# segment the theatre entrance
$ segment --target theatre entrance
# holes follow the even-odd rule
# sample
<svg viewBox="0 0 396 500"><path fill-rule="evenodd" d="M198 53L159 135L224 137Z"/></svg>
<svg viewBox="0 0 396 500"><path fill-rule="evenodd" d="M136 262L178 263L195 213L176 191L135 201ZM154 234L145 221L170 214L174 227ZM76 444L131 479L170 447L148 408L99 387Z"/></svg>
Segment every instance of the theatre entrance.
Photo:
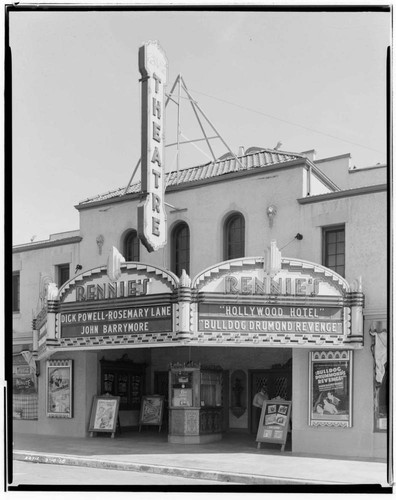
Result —
<svg viewBox="0 0 396 500"><path fill-rule="evenodd" d="M154 393L159 395L164 396L164 407L162 429L163 431L168 432L168 408L169 404L168 395L168 387L169 381L168 383L169 378L168 371L155 371L154 374Z"/></svg>
<svg viewBox="0 0 396 500"><path fill-rule="evenodd" d="M262 387L266 390L270 399L277 397L290 401L292 400L292 357L283 365L273 365L271 368L263 370L249 370L249 381L250 387L249 396L250 420L249 428L251 433L255 434L257 430L261 411L253 406L253 399L255 395Z"/></svg>

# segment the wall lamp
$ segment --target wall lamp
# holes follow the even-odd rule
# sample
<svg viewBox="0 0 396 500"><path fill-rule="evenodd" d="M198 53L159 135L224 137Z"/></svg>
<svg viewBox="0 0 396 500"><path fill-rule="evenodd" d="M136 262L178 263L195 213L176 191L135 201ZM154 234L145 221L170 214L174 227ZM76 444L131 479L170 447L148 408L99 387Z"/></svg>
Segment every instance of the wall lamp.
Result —
<svg viewBox="0 0 396 500"><path fill-rule="evenodd" d="M301 241L303 239L303 235L301 233L297 233L291 241L290 241L282 247L279 249L282 250L296 239L299 241Z"/></svg>
<svg viewBox="0 0 396 500"><path fill-rule="evenodd" d="M271 229L273 226L274 217L276 216L277 212L277 208L275 205L272 205L268 206L266 211L268 219L269 219L269 225Z"/></svg>
<svg viewBox="0 0 396 500"><path fill-rule="evenodd" d="M83 270L82 269L82 265L78 264L77 263L75 270L75 274L79 271Z"/></svg>

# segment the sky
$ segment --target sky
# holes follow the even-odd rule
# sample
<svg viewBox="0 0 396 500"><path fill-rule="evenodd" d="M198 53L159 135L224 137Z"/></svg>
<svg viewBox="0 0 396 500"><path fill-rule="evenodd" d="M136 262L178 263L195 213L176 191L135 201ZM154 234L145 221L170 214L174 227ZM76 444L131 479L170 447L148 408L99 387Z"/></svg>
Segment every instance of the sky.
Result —
<svg viewBox="0 0 396 500"><path fill-rule="evenodd" d="M317 159L350 153L352 166L363 167L386 162L386 49L390 42L390 14L385 12L348 12L182 11L144 11L82 12L71 10L66 12L10 12L10 44L12 52L12 90L13 172L12 194L13 245L44 240L54 233L79 229L79 217L75 205L87 198L127 185L140 156L141 105L138 60L138 47L150 40L157 40L166 54L169 66L168 93L180 73L190 92L231 151L238 152L239 146L273 148L280 142L282 151L299 152L315 149ZM202 137L187 100L183 99L180 109L181 131L187 139ZM180 169L206 163L209 158L189 144L180 149ZM166 143L176 140L176 107L171 101L166 112ZM166 171L176 170L176 149L170 146L166 154ZM212 143L217 157L227 152L226 147L219 139ZM204 119L209 135L216 135ZM199 147L209 154L202 142ZM138 172L133 182L140 179Z"/></svg>

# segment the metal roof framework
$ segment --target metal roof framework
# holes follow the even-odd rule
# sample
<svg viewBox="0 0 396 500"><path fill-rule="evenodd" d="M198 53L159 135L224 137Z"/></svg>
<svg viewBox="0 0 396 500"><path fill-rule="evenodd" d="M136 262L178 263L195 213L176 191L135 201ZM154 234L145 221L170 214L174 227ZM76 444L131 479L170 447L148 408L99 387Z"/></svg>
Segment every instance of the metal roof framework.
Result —
<svg viewBox="0 0 396 500"><path fill-rule="evenodd" d="M210 141L218 139L224 144L230 154L236 161L242 169L244 168L238 157L233 153L228 145L210 120L201 108L198 103L192 96L188 89L183 77L179 73L173 85L165 103L165 109L171 101L177 106L177 139L175 143L166 144L165 147L177 146L176 154L177 162L177 178L179 178L180 162L180 145L191 144L206 156L208 156L194 143L205 141L214 162L217 160L213 151ZM181 107L182 91L186 94L182 99L187 99L190 103L199 126L202 133L202 137L191 140L184 136L181 129ZM124 191L124 195L127 194L129 188L137 172L141 162L141 157L137 162L130 179ZM209 136L204 126L206 120L206 125L210 126L215 135Z"/></svg>

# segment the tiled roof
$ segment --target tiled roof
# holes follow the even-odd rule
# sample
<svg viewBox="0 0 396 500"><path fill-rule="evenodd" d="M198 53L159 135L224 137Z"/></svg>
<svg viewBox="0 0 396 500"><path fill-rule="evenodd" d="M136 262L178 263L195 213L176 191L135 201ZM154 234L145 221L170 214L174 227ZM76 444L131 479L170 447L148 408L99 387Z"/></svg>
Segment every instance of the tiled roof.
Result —
<svg viewBox="0 0 396 500"><path fill-rule="evenodd" d="M177 171L167 173L165 182L167 187L200 181L241 171L245 171L293 161L299 159L304 158L304 155L268 149L264 149L247 155L237 156L242 166L231 156L213 161L206 164ZM141 190L140 182L131 185L125 193L125 187L121 188L80 201L80 205L103 201L114 198L121 197L125 194L129 194L139 193Z"/></svg>

